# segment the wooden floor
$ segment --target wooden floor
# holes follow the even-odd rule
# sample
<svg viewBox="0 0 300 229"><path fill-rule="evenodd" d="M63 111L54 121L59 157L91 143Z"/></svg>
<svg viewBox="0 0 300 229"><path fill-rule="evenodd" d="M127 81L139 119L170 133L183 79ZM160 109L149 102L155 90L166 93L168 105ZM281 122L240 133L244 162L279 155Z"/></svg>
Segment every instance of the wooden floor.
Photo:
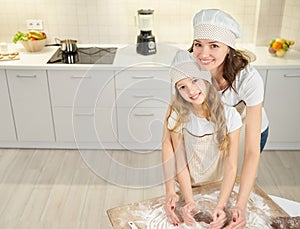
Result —
<svg viewBox="0 0 300 229"><path fill-rule="evenodd" d="M0 149L0 228L7 229L27 228L34 229L52 228L89 229L105 229L112 228L106 214L107 209L134 202L163 195L165 190L162 184L150 188L136 189L120 187L109 183L97 176L86 164L78 150ZM257 183L266 193L298 201L300 201L300 151L266 151L262 154ZM144 160L145 155L133 153L128 151L114 151L110 153L115 160L127 160L131 163L137 163L141 168L145 162L149 167L149 162L155 164L161 161L160 151L152 152L148 160Z"/></svg>

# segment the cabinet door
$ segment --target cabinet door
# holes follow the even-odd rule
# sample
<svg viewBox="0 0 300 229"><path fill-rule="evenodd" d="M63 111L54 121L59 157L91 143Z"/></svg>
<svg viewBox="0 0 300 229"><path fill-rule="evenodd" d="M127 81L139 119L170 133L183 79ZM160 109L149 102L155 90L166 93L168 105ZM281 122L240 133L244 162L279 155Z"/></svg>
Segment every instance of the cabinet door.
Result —
<svg viewBox="0 0 300 229"><path fill-rule="evenodd" d="M267 145L269 149L300 149L300 121L299 123L300 111L299 101L300 95L300 91L299 87L300 83L300 69L295 69L291 70L287 69L281 70L270 70L268 71L264 105L267 112L270 124L270 133Z"/></svg>
<svg viewBox="0 0 300 229"><path fill-rule="evenodd" d="M166 108L156 108L135 107L131 108L118 108L118 119L119 141L124 148L129 149L159 149L161 146L163 126L163 123L166 111Z"/></svg>
<svg viewBox="0 0 300 229"><path fill-rule="evenodd" d="M56 140L59 142L75 142L79 143L84 142L98 142L100 146L103 143L117 143L116 117L116 113L113 109L109 108L99 108L95 109L91 108L80 108L58 107L54 107L53 111L54 115L54 119L56 134Z"/></svg>
<svg viewBox="0 0 300 229"><path fill-rule="evenodd" d="M11 97L15 120L17 133L19 141L42 141L49 142L54 141L54 135L52 113L50 105L49 94L46 71L38 70L35 71L31 70L7 70L7 75Z"/></svg>
<svg viewBox="0 0 300 229"><path fill-rule="evenodd" d="M1 111L0 126L0 141L16 141L16 136L14 123L12 114L12 110L9 97L7 83L5 74L4 70L0 70L0 107Z"/></svg>

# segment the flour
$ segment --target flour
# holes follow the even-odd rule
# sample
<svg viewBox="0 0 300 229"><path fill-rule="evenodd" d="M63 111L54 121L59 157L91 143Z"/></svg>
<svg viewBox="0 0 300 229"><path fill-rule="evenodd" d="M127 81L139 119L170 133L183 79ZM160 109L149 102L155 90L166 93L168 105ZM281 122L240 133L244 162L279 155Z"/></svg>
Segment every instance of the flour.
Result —
<svg viewBox="0 0 300 229"><path fill-rule="evenodd" d="M152 201L144 202L139 204L137 210L132 211L131 214L140 220L133 221L139 228L146 229L202 229L209 228L209 225L203 222L195 223L193 227L189 227L182 223L177 227L169 223L163 207L164 202L164 198L160 198L154 207ZM269 206L265 203L262 197L252 192L249 197L249 200L247 206L247 224L245 228L251 229L255 228L264 229L273 228L270 226L270 217L271 215ZM193 197L199 210L204 211L212 212L215 206L219 195L219 191L215 191L208 194L198 194ZM235 186L228 204L229 208L234 205L238 192L238 186ZM176 210L183 206L176 206Z"/></svg>

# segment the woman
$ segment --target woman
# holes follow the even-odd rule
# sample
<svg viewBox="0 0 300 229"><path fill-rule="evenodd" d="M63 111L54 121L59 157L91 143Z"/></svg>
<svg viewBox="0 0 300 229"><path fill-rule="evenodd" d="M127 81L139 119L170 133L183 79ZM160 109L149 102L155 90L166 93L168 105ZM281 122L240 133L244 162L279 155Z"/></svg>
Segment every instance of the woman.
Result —
<svg viewBox="0 0 300 229"><path fill-rule="evenodd" d="M211 80L211 76L209 72L205 71L201 71L194 57L187 51L181 50L176 53L170 72L172 83L175 93L167 119L167 127L170 132L172 141L171 145L174 150L171 154L163 154L165 164L164 169L166 176L176 169L176 174L179 185L186 204L182 209L182 217L187 225L192 225L195 221L191 214L196 208L192 193L192 187L199 186L203 184L217 182L223 180L220 193L217 204L212 214L214 221L210 224L212 228L222 228L226 220L226 216L224 209L233 187L235 181L237 170L238 147L240 130L242 122L238 113L234 108L223 106L220 95L209 81ZM175 184L173 179L166 182L166 189L168 197L178 198L175 192ZM175 215L169 215L169 220L175 225L179 224L179 218ZM169 163L173 158L175 162L173 165ZM175 208L175 203L170 203L173 208Z"/></svg>
<svg viewBox="0 0 300 229"><path fill-rule="evenodd" d="M201 68L205 69L211 72L212 76L212 82L221 95L224 103L230 106L237 106L244 105L245 109L245 134L244 159L241 172L239 193L235 205L231 210L232 214L232 221L227 228L243 228L246 224L246 207L249 195L254 184L259 163L260 153L263 149L267 139L268 133L268 120L263 107L264 86L262 78L259 74L253 67L249 65L249 58L242 52L235 49L235 40L241 36L241 30L239 25L229 14L217 9L207 9L199 12L195 15L193 20L194 32L194 39L193 44L190 50L193 54ZM169 132L165 127L162 148L163 154L168 154L172 149L171 144L172 140ZM167 214L173 216L174 209L166 208ZM175 202L177 198L171 199L166 202Z"/></svg>

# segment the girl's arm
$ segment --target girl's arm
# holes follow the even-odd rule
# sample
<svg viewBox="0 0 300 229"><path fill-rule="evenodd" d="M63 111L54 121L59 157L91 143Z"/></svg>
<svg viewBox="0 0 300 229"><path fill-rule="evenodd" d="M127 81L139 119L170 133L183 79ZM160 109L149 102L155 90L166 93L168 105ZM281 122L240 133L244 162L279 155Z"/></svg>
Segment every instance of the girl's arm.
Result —
<svg viewBox="0 0 300 229"><path fill-rule="evenodd" d="M238 153L240 134L240 128L228 134L230 143L229 146L229 152L225 160L224 173L223 180L221 185L220 194L218 199L217 208L224 209L225 206L228 201L234 185L237 173L238 163Z"/></svg>
<svg viewBox="0 0 300 229"><path fill-rule="evenodd" d="M176 171L175 158L174 150L169 129L167 128L168 124L167 121L169 116L171 112L171 108L170 106L167 112L163 131L162 148L162 159L164 175L165 179L166 197L166 201L164 205L164 208L169 221L175 226L179 224L180 222L174 211L175 211L175 207L176 203L179 199L179 198L175 191L175 180L174 176L176 175Z"/></svg>
<svg viewBox="0 0 300 229"><path fill-rule="evenodd" d="M211 228L223 228L224 225L227 219L227 217L224 211L224 208L226 204L227 203L231 193L235 182L237 172L238 164L238 153L240 133L240 128L228 134L230 143L229 144L229 152L225 160L224 173L223 180L221 185L220 194L218 200L217 205L213 212L213 222L210 224Z"/></svg>
<svg viewBox="0 0 300 229"><path fill-rule="evenodd" d="M177 177L179 184L181 192L184 198L186 204L182 207L181 212L182 217L184 221L188 226L192 226L194 224L195 220L191 214L191 213L196 207L193 197L191 182L190 175L187 164L186 154L184 146L182 134L172 132L171 135L172 140L175 150Z"/></svg>

